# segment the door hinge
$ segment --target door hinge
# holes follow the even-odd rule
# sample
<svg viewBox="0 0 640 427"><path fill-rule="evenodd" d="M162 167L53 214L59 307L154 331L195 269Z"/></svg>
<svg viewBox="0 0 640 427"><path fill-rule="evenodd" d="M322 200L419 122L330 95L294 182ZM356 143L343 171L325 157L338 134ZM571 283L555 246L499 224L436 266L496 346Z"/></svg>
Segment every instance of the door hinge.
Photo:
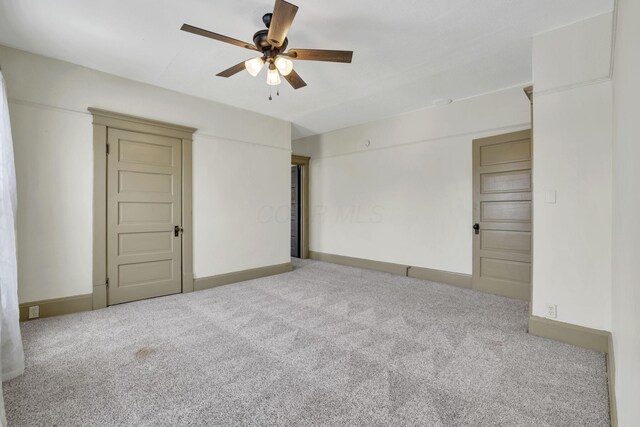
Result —
<svg viewBox="0 0 640 427"><path fill-rule="evenodd" d="M110 145L108 144L106 144L106 154L109 155L110 153Z"/></svg>
<svg viewBox="0 0 640 427"><path fill-rule="evenodd" d="M109 278L106 278L106 287L109 287Z"/></svg>

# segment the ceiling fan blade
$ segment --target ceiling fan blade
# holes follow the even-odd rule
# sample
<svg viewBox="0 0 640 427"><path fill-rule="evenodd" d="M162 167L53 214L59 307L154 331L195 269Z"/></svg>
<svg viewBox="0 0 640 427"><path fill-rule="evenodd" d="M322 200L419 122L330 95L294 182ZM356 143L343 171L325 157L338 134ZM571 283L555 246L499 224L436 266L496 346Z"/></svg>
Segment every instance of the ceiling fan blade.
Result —
<svg viewBox="0 0 640 427"><path fill-rule="evenodd" d="M298 89L307 86L306 82L297 74L295 70L292 70L288 75L284 76L283 76L294 89Z"/></svg>
<svg viewBox="0 0 640 427"><path fill-rule="evenodd" d="M232 38L222 35L187 24L183 24L180 30L187 32L198 35L206 37L223 42L251 50L259 51L255 45L251 44Z"/></svg>
<svg viewBox="0 0 640 427"><path fill-rule="evenodd" d="M268 42L274 47L278 47L282 46L284 42L291 25L298 10L298 7L283 0L276 0L271 20L267 37Z"/></svg>
<svg viewBox="0 0 640 427"><path fill-rule="evenodd" d="M351 63L353 54L353 51L328 50L306 49L289 49L286 55L294 59L303 60L333 62L346 63Z"/></svg>
<svg viewBox="0 0 640 427"><path fill-rule="evenodd" d="M244 70L245 70L245 61L242 62L237 64L217 74L217 76L227 78L232 76Z"/></svg>

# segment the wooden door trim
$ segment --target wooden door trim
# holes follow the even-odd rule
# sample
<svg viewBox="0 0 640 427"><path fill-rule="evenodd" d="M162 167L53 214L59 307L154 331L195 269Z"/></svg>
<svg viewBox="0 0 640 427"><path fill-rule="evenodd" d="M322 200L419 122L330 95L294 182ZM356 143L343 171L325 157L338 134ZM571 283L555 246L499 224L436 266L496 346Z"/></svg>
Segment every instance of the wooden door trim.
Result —
<svg viewBox="0 0 640 427"><path fill-rule="evenodd" d="M534 100L534 86L532 85L524 88L523 90L530 102L531 133L532 155L531 163L532 175L533 173L533 160L534 134L534 116L533 112ZM530 290L529 305L529 316L533 316L533 258L535 239L532 231L532 245L531 249L532 265L532 277ZM533 184L533 174L532 177L532 208L534 203ZM532 210L532 218L531 222L533 227L534 216L534 212Z"/></svg>
<svg viewBox="0 0 640 427"><path fill-rule="evenodd" d="M309 172L310 157L292 155L291 160L291 165L300 165L301 181L301 218L300 247L301 245L300 256L302 259L306 259L310 258L309 231Z"/></svg>
<svg viewBox="0 0 640 427"><path fill-rule="evenodd" d="M524 88L523 89L531 104L532 102L533 104L533 87L532 85Z"/></svg>
<svg viewBox="0 0 640 427"><path fill-rule="evenodd" d="M108 305L107 294L107 132L109 128L181 139L182 155L182 226L184 230L182 237L182 293L194 291L193 266L192 188L192 145L194 128L112 112L94 108L88 108L93 116L94 179L93 196L93 309L103 308Z"/></svg>
<svg viewBox="0 0 640 427"><path fill-rule="evenodd" d="M183 139L192 139L192 135L197 131L197 129L180 125L133 116L113 112L95 108L87 108L93 116L93 123L99 123L108 127L131 131L158 135Z"/></svg>

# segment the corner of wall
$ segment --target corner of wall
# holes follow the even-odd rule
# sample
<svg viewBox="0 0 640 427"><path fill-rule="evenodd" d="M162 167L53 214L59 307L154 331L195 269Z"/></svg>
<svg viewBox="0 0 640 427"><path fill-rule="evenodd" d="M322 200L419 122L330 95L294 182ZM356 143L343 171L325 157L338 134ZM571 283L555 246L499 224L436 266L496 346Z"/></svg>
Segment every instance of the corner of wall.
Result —
<svg viewBox="0 0 640 427"><path fill-rule="evenodd" d="M534 200L534 257L532 315L544 317L547 305L557 305L558 321L611 331L611 230L601 224L611 224L612 174L612 86L610 78L613 14L606 13L534 37L533 63L534 75Z"/></svg>

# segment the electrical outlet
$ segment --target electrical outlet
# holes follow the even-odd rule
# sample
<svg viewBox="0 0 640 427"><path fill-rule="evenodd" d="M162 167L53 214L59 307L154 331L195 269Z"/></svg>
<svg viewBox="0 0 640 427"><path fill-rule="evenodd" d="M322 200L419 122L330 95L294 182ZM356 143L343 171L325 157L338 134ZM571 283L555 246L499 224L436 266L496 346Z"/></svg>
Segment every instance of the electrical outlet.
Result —
<svg viewBox="0 0 640 427"><path fill-rule="evenodd" d="M32 319L39 318L39 305L35 305L37 306L30 306L29 309L29 319Z"/></svg>
<svg viewBox="0 0 640 427"><path fill-rule="evenodd" d="M546 308L546 317L554 319L557 318L557 305L552 304L548 304Z"/></svg>

